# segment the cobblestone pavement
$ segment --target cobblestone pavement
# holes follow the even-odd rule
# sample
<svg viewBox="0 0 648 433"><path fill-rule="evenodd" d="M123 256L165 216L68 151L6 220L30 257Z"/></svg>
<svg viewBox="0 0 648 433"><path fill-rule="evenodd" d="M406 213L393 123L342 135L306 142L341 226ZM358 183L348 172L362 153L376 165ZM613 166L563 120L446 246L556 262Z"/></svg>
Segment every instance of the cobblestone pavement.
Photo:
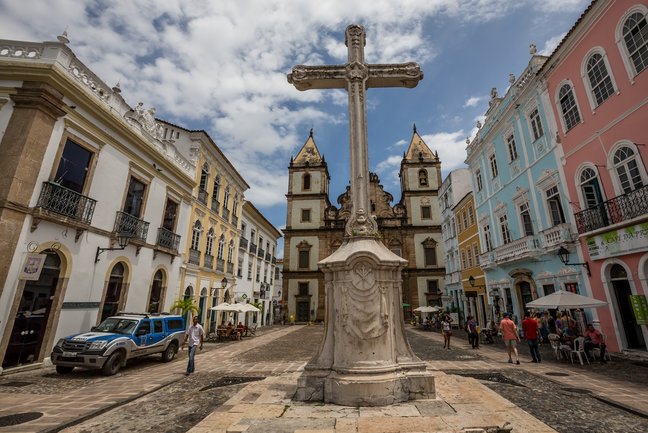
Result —
<svg viewBox="0 0 648 433"><path fill-rule="evenodd" d="M45 414L36 420L17 425L0 427L0 432L63 431L67 433L109 432L113 433L149 431L183 433L211 413L244 386L240 381L298 372L317 349L323 333L323 327L288 326L264 329L255 337L233 342L206 344L204 352L197 354L197 373L188 377L183 375L186 363L186 353L181 353L177 360L169 364L161 364L156 356L130 364L116 376L105 378L95 372L81 371L65 376L56 375L51 368L0 376L0 416L37 411ZM521 345L521 366L508 365L503 347L483 345L480 350L470 350L466 339L454 334L452 351L443 349L441 334L408 329L407 336L414 351L434 368L450 373L475 378L529 413L560 432L571 433L590 432L648 432L648 418L611 404L625 405L640 414L648 411L647 369L628 360L614 360L606 365L577 366L554 361L552 353L543 348L543 364L530 364L526 347ZM569 376L551 376L546 373L568 374Z"/></svg>

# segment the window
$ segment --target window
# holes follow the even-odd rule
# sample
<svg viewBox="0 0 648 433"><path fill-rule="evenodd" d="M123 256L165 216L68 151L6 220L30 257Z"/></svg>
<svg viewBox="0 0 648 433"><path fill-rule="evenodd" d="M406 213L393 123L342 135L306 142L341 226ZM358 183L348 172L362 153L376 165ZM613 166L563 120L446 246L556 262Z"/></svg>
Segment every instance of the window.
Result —
<svg viewBox="0 0 648 433"><path fill-rule="evenodd" d="M419 184L419 186L428 186L428 177L427 172L425 169L421 169L418 174Z"/></svg>
<svg viewBox="0 0 648 433"><path fill-rule="evenodd" d="M141 214L142 210L146 185L142 182L135 178L136 177L131 176L127 192L126 200L123 211L128 214L139 218Z"/></svg>
<svg viewBox="0 0 648 433"><path fill-rule="evenodd" d="M299 265L298 263L299 268L304 269L305 269L309 268L309 255L310 251L308 250L301 250L303 251L299 251Z"/></svg>
<svg viewBox="0 0 648 433"><path fill-rule="evenodd" d="M205 254L211 256L213 252L213 244L215 235L214 230L213 228L210 228L207 234L207 237Z"/></svg>
<svg viewBox="0 0 648 433"><path fill-rule="evenodd" d="M309 209L302 209L301 212L301 222L310 222L311 220L311 210Z"/></svg>
<svg viewBox="0 0 648 433"><path fill-rule="evenodd" d="M510 163L518 158L518 154L516 146L515 139L513 134L511 134L507 139L507 145L508 151L509 159Z"/></svg>
<svg viewBox="0 0 648 433"><path fill-rule="evenodd" d="M529 205L527 201L519 206L520 216L521 221L524 232L524 236L529 236L533 235L533 226L530 214Z"/></svg>
<svg viewBox="0 0 648 433"><path fill-rule="evenodd" d="M305 173L302 177L302 184L303 190L310 190L311 188L311 176L309 173Z"/></svg>
<svg viewBox="0 0 648 433"><path fill-rule="evenodd" d="M81 146L68 139L66 143L62 154L59 163L55 177L54 182L62 186L78 193L82 193L90 166L93 154Z"/></svg>
<svg viewBox="0 0 648 433"><path fill-rule="evenodd" d="M567 131L577 125L580 121L580 116L573 93L571 86L569 84L565 84L560 88L559 95L559 102L565 127Z"/></svg>
<svg viewBox="0 0 648 433"><path fill-rule="evenodd" d="M470 205L468 209L468 214L470 225L471 227L474 223L474 210L472 205Z"/></svg>
<svg viewBox="0 0 648 433"><path fill-rule="evenodd" d="M229 209L229 206L230 190L228 185L225 189L223 201L223 208L225 209Z"/></svg>
<svg viewBox="0 0 648 433"><path fill-rule="evenodd" d="M585 168L581 173L579 180L583 199L583 203L584 209L589 209L597 206L604 201L603 199L597 174L595 170L591 168Z"/></svg>
<svg viewBox="0 0 648 433"><path fill-rule="evenodd" d="M534 141L538 139L544 135L543 130L538 109L536 108L531 112L530 116L530 120L533 137Z"/></svg>
<svg viewBox="0 0 648 433"><path fill-rule="evenodd" d="M232 215L235 216L237 215L237 211L239 202L239 198L238 194L235 194L233 204L232 211Z"/></svg>
<svg viewBox="0 0 648 433"><path fill-rule="evenodd" d="M299 282L298 285L298 294L301 296L308 296L309 294L309 283L307 282Z"/></svg>
<svg viewBox="0 0 648 433"><path fill-rule="evenodd" d="M468 267L471 268L473 267L473 253L471 248L469 246L467 249L467 257Z"/></svg>
<svg viewBox="0 0 648 433"><path fill-rule="evenodd" d="M227 262L229 263L233 263L234 253L234 244L233 240L230 240L228 247L228 255Z"/></svg>
<svg viewBox="0 0 648 433"><path fill-rule="evenodd" d="M219 239L218 251L218 255L217 256L218 260L223 260L224 255L225 239L224 235L222 233Z"/></svg>
<svg viewBox="0 0 648 433"><path fill-rule="evenodd" d="M594 53L589 58L587 62L587 74L591 91L596 101L596 107L602 103L614 93L614 87L606 66L604 58L600 53Z"/></svg>
<svg viewBox="0 0 648 433"><path fill-rule="evenodd" d="M199 186L200 190L205 191L206 191L206 186L209 173L209 168L207 164L206 163L202 165L201 174Z"/></svg>
<svg viewBox="0 0 648 433"><path fill-rule="evenodd" d="M243 258L239 258L238 260L237 273L237 277L242 278L243 276L243 262L244 262Z"/></svg>
<svg viewBox="0 0 648 433"><path fill-rule="evenodd" d="M148 306L148 312L153 313L157 313L161 311L160 305L164 287L164 274L162 270L157 270L153 278L149 299Z"/></svg>
<svg viewBox="0 0 648 433"><path fill-rule="evenodd" d="M497 162L495 154L492 154L489 156L489 160L491 172L491 178L496 178L498 175L498 171Z"/></svg>
<svg viewBox="0 0 648 433"><path fill-rule="evenodd" d="M478 192L481 191L482 191L483 187L482 181L481 170L477 169L475 173L476 183Z"/></svg>
<svg viewBox="0 0 648 433"><path fill-rule="evenodd" d="M436 266L437 264L436 249L435 245L430 244L432 243L427 243L427 245L424 245L424 254L425 266Z"/></svg>
<svg viewBox="0 0 648 433"><path fill-rule="evenodd" d="M213 185L212 198L212 202L216 202L220 201L218 199L220 191L220 184L221 180L220 179L220 175L217 175L214 180Z"/></svg>
<svg viewBox="0 0 648 433"><path fill-rule="evenodd" d="M507 215L506 214L499 216L500 230L501 230L502 242L503 244L507 244L511 242L511 236L508 223Z"/></svg>
<svg viewBox="0 0 648 433"><path fill-rule="evenodd" d="M164 214L163 218L162 227L170 231L174 231L175 227L176 216L177 216L178 203L170 199L167 199L165 206Z"/></svg>
<svg viewBox="0 0 648 433"><path fill-rule="evenodd" d="M462 212L461 215L462 226L463 230L466 230L468 227L467 213L466 212Z"/></svg>
<svg viewBox="0 0 648 433"><path fill-rule="evenodd" d="M261 264L260 260L257 264L256 269L255 281L258 282L260 282Z"/></svg>
<svg viewBox="0 0 648 433"><path fill-rule="evenodd" d="M479 256L480 254L478 245L476 244L477 243L473 244L473 252L475 259L475 264L478 265L480 264Z"/></svg>
<svg viewBox="0 0 648 433"><path fill-rule="evenodd" d="M247 279L247 280L251 281L253 277L253 264L251 259L248 259Z"/></svg>
<svg viewBox="0 0 648 433"><path fill-rule="evenodd" d="M464 250L461 250L460 254L461 258L461 262L462 270L468 269L467 268L466 255Z"/></svg>
<svg viewBox="0 0 648 433"><path fill-rule="evenodd" d="M490 228L490 224L489 226L488 224L483 226L484 240L484 244L487 252L492 250L492 246Z"/></svg>
<svg viewBox="0 0 648 433"><path fill-rule="evenodd" d="M566 282L565 285L565 290L579 295L578 284L577 282Z"/></svg>
<svg viewBox="0 0 648 433"><path fill-rule="evenodd" d="M256 243L256 233L255 229L251 229L250 242L255 243Z"/></svg>
<svg viewBox="0 0 648 433"><path fill-rule="evenodd" d="M438 280L427 280L427 293L434 294L439 294Z"/></svg>
<svg viewBox="0 0 648 433"><path fill-rule="evenodd" d="M431 219L431 207L429 206L421 206L421 218L424 219Z"/></svg>
<svg viewBox="0 0 648 433"><path fill-rule="evenodd" d="M196 220L194 224L192 231L192 236L190 249L197 250L199 250L200 246L200 239L202 230L202 226L200 222L201 221Z"/></svg>
<svg viewBox="0 0 648 433"><path fill-rule="evenodd" d="M614 155L613 162L623 193L627 193L642 187L643 183L636 156L634 151L630 147L624 146L617 150Z"/></svg>
<svg viewBox="0 0 648 433"><path fill-rule="evenodd" d="M546 296L550 294L555 292L555 288L554 284L545 284L541 287L543 288L544 296Z"/></svg>
<svg viewBox="0 0 648 433"><path fill-rule="evenodd" d="M547 204L549 209L551 222L553 226L564 223L565 222L565 218L560 198L559 192L557 186L554 186L545 191L547 200Z"/></svg>
<svg viewBox="0 0 648 433"><path fill-rule="evenodd" d="M625 45L633 65L637 74L645 69L648 64L648 25L646 19L646 15L639 12L636 12L629 16L625 22L623 28L623 37Z"/></svg>
<svg viewBox="0 0 648 433"><path fill-rule="evenodd" d="M244 239L246 235L246 230L247 226L245 222L244 224L242 221L241 226L241 235Z"/></svg>
<svg viewBox="0 0 648 433"><path fill-rule="evenodd" d="M153 320L154 333L160 333L164 332L163 329L163 325L162 320Z"/></svg>

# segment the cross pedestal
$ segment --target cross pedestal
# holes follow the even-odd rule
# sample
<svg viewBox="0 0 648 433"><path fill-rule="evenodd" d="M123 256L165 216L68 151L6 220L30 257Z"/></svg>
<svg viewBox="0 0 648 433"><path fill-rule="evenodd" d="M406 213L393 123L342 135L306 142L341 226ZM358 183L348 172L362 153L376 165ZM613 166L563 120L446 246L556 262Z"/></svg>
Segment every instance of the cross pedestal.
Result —
<svg viewBox="0 0 648 433"><path fill-rule="evenodd" d="M387 249L378 239L377 224L370 214L369 182L365 93L368 87L415 87L423 75L417 63L369 65L364 62L365 33L361 26L351 25L346 30L346 44L348 48L348 63L344 65L322 66L295 66L287 80L299 90L335 88L345 88L349 95L350 143L352 213L345 228L346 240L338 250L318 263L325 276L326 309L325 334L317 354L306 366L304 372L298 381L296 400L317 401L353 406L372 406L385 405L420 398L435 398L434 379L426 364L414 355L405 337L403 323L401 270L408 262Z"/></svg>

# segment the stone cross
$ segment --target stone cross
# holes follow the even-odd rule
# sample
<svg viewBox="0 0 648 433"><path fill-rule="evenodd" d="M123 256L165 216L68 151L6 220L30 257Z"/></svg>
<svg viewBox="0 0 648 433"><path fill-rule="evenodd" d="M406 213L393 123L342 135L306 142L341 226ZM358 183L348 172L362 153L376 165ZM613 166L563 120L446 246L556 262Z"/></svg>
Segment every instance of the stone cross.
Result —
<svg viewBox="0 0 648 433"><path fill-rule="evenodd" d="M422 78L423 74L418 64L412 62L401 64L367 64L364 59L365 31L361 25L351 25L346 28L345 43L348 48L348 62L343 65L309 66L301 65L295 66L288 76L288 82L292 84L299 90L344 88L348 91L350 147L350 171L352 206L353 210L345 228L346 236L376 236L378 226L370 214L366 100L365 95L368 88L374 87L415 87Z"/></svg>

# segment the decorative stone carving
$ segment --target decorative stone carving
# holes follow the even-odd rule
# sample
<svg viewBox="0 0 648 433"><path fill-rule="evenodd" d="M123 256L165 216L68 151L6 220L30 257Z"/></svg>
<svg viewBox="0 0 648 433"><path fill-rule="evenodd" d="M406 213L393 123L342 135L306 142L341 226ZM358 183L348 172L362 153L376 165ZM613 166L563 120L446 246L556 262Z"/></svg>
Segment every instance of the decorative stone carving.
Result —
<svg viewBox="0 0 648 433"><path fill-rule="evenodd" d="M125 117L130 118L139 123L142 128L142 130L155 139L160 140L162 139L163 129L157 122L155 119L155 108L153 107L145 110L143 103L139 102L132 112L126 114Z"/></svg>

